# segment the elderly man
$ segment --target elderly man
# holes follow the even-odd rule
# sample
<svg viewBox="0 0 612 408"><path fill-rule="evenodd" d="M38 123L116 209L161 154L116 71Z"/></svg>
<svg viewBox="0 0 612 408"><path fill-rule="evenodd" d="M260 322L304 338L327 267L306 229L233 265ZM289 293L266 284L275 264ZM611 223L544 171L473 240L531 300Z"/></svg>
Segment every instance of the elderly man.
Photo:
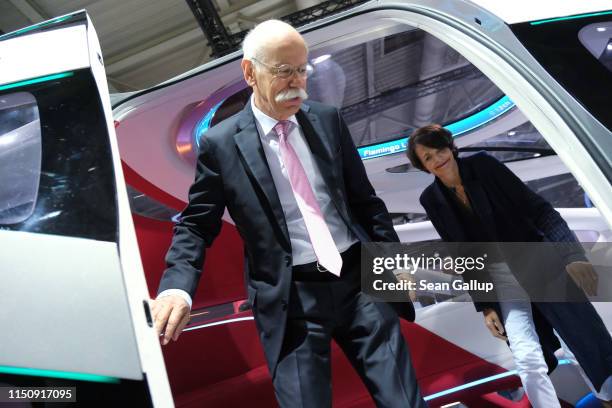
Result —
<svg viewBox="0 0 612 408"><path fill-rule="evenodd" d="M176 340L188 320L191 298L198 282L206 248L210 246L220 229L222 215L226 206L245 244L248 264L247 289L278 401L281 407L325 407L331 405L330 345L332 338L338 343L366 385L377 405L381 407L424 407L396 313L387 303L374 303L360 291L360 241L399 241L384 203L376 196L344 122L336 109L316 103L306 103L306 78L313 69L308 63L308 49L302 37L291 25L271 19L256 26L244 40L242 68L246 82L254 91L244 110L209 130L202 139L195 181L189 191L189 203L175 229L173 241L166 259L168 266L161 281L159 294L152 307L157 329L164 332L162 343Z"/></svg>

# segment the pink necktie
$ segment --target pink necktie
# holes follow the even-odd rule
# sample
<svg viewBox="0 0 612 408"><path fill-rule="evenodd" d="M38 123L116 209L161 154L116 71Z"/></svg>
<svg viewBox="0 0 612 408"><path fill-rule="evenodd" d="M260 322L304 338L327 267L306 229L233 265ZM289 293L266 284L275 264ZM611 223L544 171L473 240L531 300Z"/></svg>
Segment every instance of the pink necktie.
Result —
<svg viewBox="0 0 612 408"><path fill-rule="evenodd" d="M273 127L279 138L279 144L281 156L289 177L291 186L306 227L313 249L320 265L336 276L340 276L342 260L328 227L325 221L305 171L295 151L287 139L294 125L292 121L280 121Z"/></svg>

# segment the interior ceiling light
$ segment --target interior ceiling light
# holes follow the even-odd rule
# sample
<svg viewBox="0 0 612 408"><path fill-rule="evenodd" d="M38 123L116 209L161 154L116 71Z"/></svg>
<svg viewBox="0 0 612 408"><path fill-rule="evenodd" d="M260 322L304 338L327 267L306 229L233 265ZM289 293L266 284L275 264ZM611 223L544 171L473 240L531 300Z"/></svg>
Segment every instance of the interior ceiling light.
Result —
<svg viewBox="0 0 612 408"><path fill-rule="evenodd" d="M327 54L317 57L314 59L312 61L313 64L318 64L330 58L331 56L330 54Z"/></svg>

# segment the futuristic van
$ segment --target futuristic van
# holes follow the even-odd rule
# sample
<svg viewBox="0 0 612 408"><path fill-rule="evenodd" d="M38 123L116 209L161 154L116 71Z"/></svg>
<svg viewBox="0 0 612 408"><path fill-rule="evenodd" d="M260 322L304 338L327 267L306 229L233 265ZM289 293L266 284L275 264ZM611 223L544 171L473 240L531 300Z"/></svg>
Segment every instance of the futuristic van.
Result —
<svg viewBox="0 0 612 408"><path fill-rule="evenodd" d="M91 21L83 11L0 36L0 254L2 273L0 322L7 335L0 336L0 384L76 387L77 399L95 390L110 401L117 393L142 405L193 407L271 407L277 404L244 287L244 247L231 218L226 212L221 232L209 252L189 323L178 341L160 348L146 301L156 294L175 219L186 204L187 191L193 179L199 143L211 127L242 109L251 95L240 70L241 52L227 55L149 89L126 94L108 95L102 56ZM309 45L314 72L307 82L310 99L337 106L347 123L373 186L392 214L396 230L404 242L440 240L417 198L433 178L409 165L405 155L407 137L415 128L435 121L452 130L461 156L484 150L499 159L532 188L555 206L581 241L602 244L590 261L601 270L610 269L607 242L612 241L612 11L607 1L566 1L549 8L546 2L529 2L529 7L480 1L443 0L385 1L370 2L300 28ZM416 323L401 322L422 390L432 408L454 403L469 407L527 407L508 345L492 337L471 302L455 302L466 293L442 291L416 292ZM333 402L336 407L373 407L373 400L337 346L333 345ZM559 352L559 367L550 375L565 406L589 406L593 398L575 366ZM612 306L603 293L591 299L608 327L612 327ZM612 288L612 280L604 273L599 286Z"/></svg>

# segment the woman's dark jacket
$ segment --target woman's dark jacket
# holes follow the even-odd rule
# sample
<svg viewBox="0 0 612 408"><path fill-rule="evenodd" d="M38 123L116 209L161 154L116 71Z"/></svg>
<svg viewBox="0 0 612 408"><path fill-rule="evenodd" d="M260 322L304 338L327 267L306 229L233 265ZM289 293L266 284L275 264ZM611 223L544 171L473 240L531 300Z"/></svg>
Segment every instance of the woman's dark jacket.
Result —
<svg viewBox="0 0 612 408"><path fill-rule="evenodd" d="M584 254L574 235L558 212L544 199L532 191L504 165L491 156L481 152L465 158L457 158L461 179L466 193L470 201L474 215L481 221L475 232L471 231L461 220L445 186L437 179L425 189L420 198L421 203L442 240L448 242L556 242L564 244L555 244L556 254L549 252L534 261L534 257L515 256L506 253L505 259L520 283L525 287L520 277L514 272L526 269L526 265L521 263L529 259L529 271L537 270L544 274L566 274L565 265L575 261L585 261ZM539 311L537 307L532 307L534 320L546 360L550 370L556 368L557 360L553 354L560 346L559 341L553 332L551 324ZM488 307L495 309L500 317L499 305L494 302L475 301L476 310L480 311ZM583 294L571 283L577 293ZM476 240L474 234L483 236ZM533 262L540 263L534 267Z"/></svg>

